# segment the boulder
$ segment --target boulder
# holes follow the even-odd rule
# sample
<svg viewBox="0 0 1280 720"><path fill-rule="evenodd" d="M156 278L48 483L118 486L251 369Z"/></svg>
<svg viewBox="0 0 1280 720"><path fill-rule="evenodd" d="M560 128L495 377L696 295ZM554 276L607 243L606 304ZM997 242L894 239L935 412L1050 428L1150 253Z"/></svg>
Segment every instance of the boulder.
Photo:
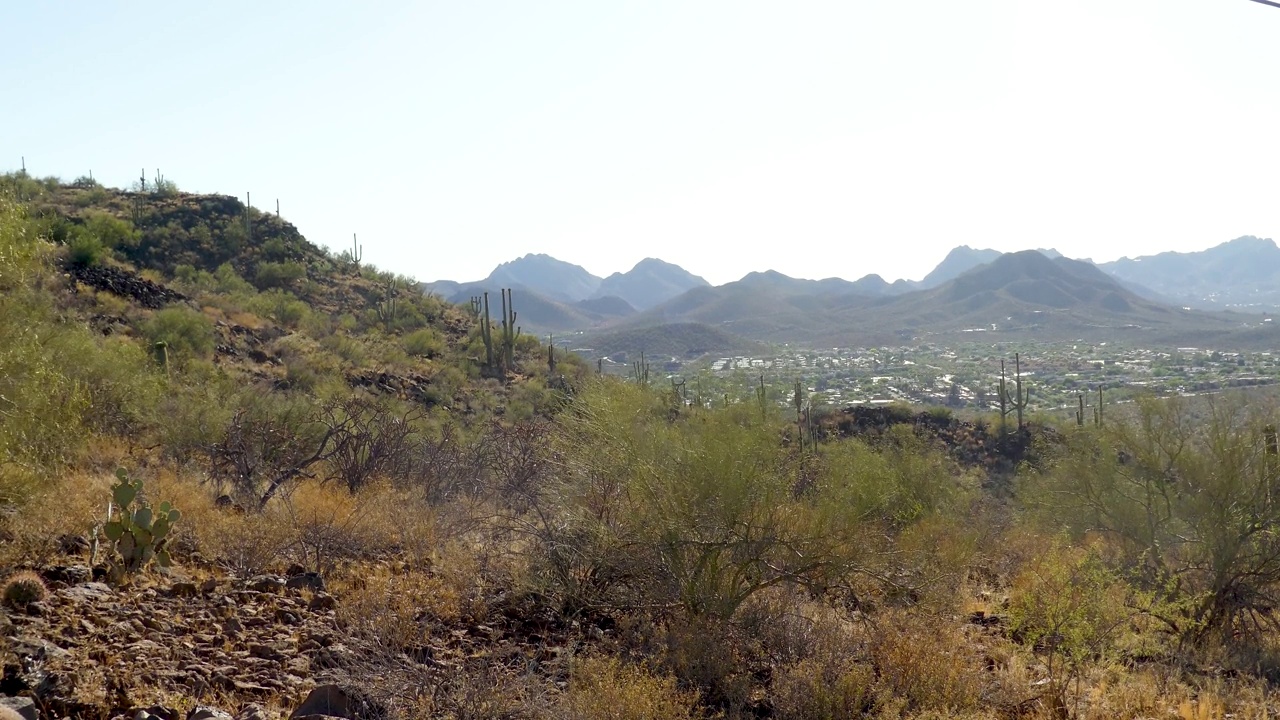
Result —
<svg viewBox="0 0 1280 720"><path fill-rule="evenodd" d="M313 572L303 572L287 578L286 587L290 589L309 589L315 591L321 591L325 590L325 582L323 578L319 573Z"/></svg>
<svg viewBox="0 0 1280 720"><path fill-rule="evenodd" d="M385 711L375 703L363 692L354 686L346 685L326 684L314 688L290 716L290 720L295 720L315 716L325 716L350 720L371 720L385 716Z"/></svg>
<svg viewBox="0 0 1280 720"><path fill-rule="evenodd" d="M251 578L247 585L247 589L261 593L280 593L285 589L286 585L285 580L277 576L269 575L262 575Z"/></svg>
<svg viewBox="0 0 1280 720"><path fill-rule="evenodd" d="M233 717L228 713L212 708L204 706L197 706L187 715L186 720L233 720Z"/></svg>
<svg viewBox="0 0 1280 720"><path fill-rule="evenodd" d="M39 713L32 698L0 697L0 720L38 720Z"/></svg>

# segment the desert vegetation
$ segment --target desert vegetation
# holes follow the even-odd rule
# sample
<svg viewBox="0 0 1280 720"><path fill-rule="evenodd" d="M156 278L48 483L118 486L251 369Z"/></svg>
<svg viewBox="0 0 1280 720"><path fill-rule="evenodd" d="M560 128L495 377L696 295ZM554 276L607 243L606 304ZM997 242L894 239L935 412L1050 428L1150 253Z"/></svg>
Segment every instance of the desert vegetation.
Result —
<svg viewBox="0 0 1280 720"><path fill-rule="evenodd" d="M840 417L816 427L753 395L695 404L667 384L598 376L578 359L517 332L520 292L503 296L501 318L421 294L410 279L314 247L277 217L258 215L228 198L187 195L172 188L131 192L7 175L0 211L0 565L4 579L0 694L27 698L47 716L111 717L156 707L183 716L200 704L255 718L284 716L321 691L344 694L344 717L616 719L679 718L1203 718L1268 716L1280 676L1275 606L1280 586L1275 409L1242 394L1187 401L1147 398L1102 423L1026 424L991 436L949 419L886 414L873 432L846 432Z"/></svg>

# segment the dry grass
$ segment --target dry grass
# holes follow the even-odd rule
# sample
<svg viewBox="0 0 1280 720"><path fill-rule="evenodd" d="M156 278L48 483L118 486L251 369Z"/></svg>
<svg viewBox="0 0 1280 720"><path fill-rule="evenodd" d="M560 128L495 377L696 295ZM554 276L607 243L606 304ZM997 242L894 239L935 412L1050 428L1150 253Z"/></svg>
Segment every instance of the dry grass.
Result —
<svg viewBox="0 0 1280 720"><path fill-rule="evenodd" d="M569 687L564 696L557 717L566 720L689 720L706 717L698 705L698 693L679 689L673 677L656 674L641 666L625 664L616 658L588 657L579 659L574 663Z"/></svg>

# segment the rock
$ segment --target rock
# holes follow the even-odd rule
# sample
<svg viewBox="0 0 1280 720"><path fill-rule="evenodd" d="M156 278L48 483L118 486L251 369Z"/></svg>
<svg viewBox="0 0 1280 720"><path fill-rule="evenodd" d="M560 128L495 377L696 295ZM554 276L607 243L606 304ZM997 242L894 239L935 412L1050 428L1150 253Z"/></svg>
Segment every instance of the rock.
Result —
<svg viewBox="0 0 1280 720"><path fill-rule="evenodd" d="M247 585L248 589L260 593L280 593L286 588L286 581L278 576L262 575L251 579Z"/></svg>
<svg viewBox="0 0 1280 720"><path fill-rule="evenodd" d="M71 585L88 582L92 579L92 570L86 565L78 565L64 566L56 565L43 568L40 573L47 581L64 583Z"/></svg>
<svg viewBox="0 0 1280 720"><path fill-rule="evenodd" d="M316 686L290 716L290 720L296 720L310 716L328 716L353 720L364 720L368 718L381 717L385 714L385 710L372 701L366 694L353 686L343 686L332 684Z"/></svg>
<svg viewBox="0 0 1280 720"><path fill-rule="evenodd" d="M206 595L210 594L216 590L218 586L218 580L215 578L210 578L202 583L200 587L201 593Z"/></svg>
<svg viewBox="0 0 1280 720"><path fill-rule="evenodd" d="M60 551L65 555L76 555L90 550L90 543L85 537L77 535L63 535L58 538Z"/></svg>
<svg viewBox="0 0 1280 720"><path fill-rule="evenodd" d="M174 583L170 588L169 593L171 597L185 598L194 597L197 593L197 587L194 582L180 581Z"/></svg>
<svg viewBox="0 0 1280 720"><path fill-rule="evenodd" d="M287 589L301 589L305 588L315 591L321 591L325 590L325 583L323 578L319 573L313 572L303 572L303 573L291 576L286 582Z"/></svg>
<svg viewBox="0 0 1280 720"><path fill-rule="evenodd" d="M97 603L114 598L114 593L108 585L100 582L87 582L59 591L58 595L70 601L78 603Z"/></svg>
<svg viewBox="0 0 1280 720"><path fill-rule="evenodd" d="M133 720L182 720L182 716L178 711L174 709L156 705L147 708L135 710L132 714Z"/></svg>
<svg viewBox="0 0 1280 720"><path fill-rule="evenodd" d="M269 645L257 643L249 643L248 650L251 656L267 660L276 661L282 660L284 656L275 648Z"/></svg>
<svg viewBox="0 0 1280 720"><path fill-rule="evenodd" d="M24 660L38 662L70 658L70 653L54 644L39 638L23 637L11 640L9 650L17 657Z"/></svg>
<svg viewBox="0 0 1280 720"><path fill-rule="evenodd" d="M0 697L0 720L38 720L39 714L33 700L29 698L22 698ZM6 711L11 714L6 715Z"/></svg>
<svg viewBox="0 0 1280 720"><path fill-rule="evenodd" d="M337 602L335 597L324 592L317 592L309 604L310 609L314 611L327 611L336 609Z"/></svg>
<svg viewBox="0 0 1280 720"><path fill-rule="evenodd" d="M186 720L233 720L232 715L213 708L202 706L197 706L187 715Z"/></svg>
<svg viewBox="0 0 1280 720"><path fill-rule="evenodd" d="M270 720L270 717L262 707L256 704L250 704L237 713L234 720Z"/></svg>

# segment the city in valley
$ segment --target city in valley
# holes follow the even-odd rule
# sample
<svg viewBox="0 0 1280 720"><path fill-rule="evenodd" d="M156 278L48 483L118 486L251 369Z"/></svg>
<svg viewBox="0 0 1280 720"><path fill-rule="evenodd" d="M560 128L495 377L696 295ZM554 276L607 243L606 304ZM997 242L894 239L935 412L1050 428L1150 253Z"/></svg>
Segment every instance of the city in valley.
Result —
<svg viewBox="0 0 1280 720"><path fill-rule="evenodd" d="M708 362L662 365L673 383L684 382L687 396L713 399L744 396L763 381L781 401L790 401L795 382L801 382L813 404L840 407L849 405L903 403L986 411L998 409L1002 360L1006 382L1012 387L1020 370L1023 387L1029 389L1032 410L1074 414L1081 400L1092 408L1102 388L1104 403L1121 402L1143 392L1162 396L1204 394L1229 388L1272 385L1280 381L1280 358L1271 352L1243 352L1205 347L1154 349L1077 342L1032 344L968 344L952 347L926 344L908 347L806 349L782 347L772 354L718 358Z"/></svg>

